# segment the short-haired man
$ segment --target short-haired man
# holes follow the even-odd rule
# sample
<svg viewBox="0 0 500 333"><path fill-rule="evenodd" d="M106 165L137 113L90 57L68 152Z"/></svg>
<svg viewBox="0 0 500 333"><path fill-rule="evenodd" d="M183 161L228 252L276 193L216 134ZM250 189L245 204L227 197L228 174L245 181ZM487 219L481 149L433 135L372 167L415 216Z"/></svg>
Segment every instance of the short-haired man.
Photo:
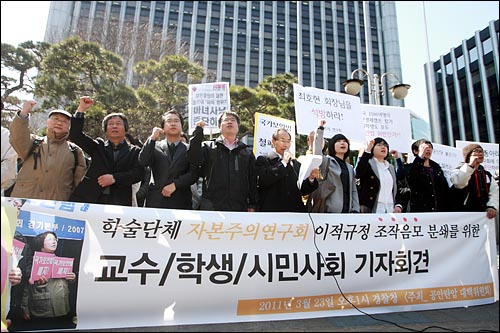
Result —
<svg viewBox="0 0 500 333"><path fill-rule="evenodd" d="M188 155L192 163L199 166L199 174L203 178L202 197L200 209L205 210L252 212L256 210L257 200L257 178L255 170L255 157L251 149L237 138L241 118L235 113L228 110L218 115L218 124L221 135L216 139L203 142L203 129L206 124L202 121L198 122L191 139Z"/></svg>
<svg viewBox="0 0 500 333"><path fill-rule="evenodd" d="M196 166L190 164L187 157L187 143L182 142L181 138L183 122L183 118L181 114L175 110L171 109L162 116L160 127L154 127L151 135L143 146L139 155L139 162L142 167L150 167L154 181L148 188L147 193L145 207L181 209L192 209L192 199L191 186L198 178ZM162 135L166 136L164 140L159 139Z"/></svg>
<svg viewBox="0 0 500 333"><path fill-rule="evenodd" d="M9 141L23 162L22 166L18 173L11 197L38 199L67 201L74 190L80 182L85 173L86 163L82 149L75 144L68 142L71 114L64 110L54 110L50 112L46 122L47 132L46 136L40 137L30 133L29 126L29 116L37 102L33 100L24 102L22 110L17 113L10 126L10 137Z"/></svg>
<svg viewBox="0 0 500 333"><path fill-rule="evenodd" d="M126 135L128 128L128 122L126 116L121 113L111 113L104 118L102 124L107 140L99 138L94 139L83 133L84 117L85 111L94 104L93 99L87 96L82 96L79 106L75 114L71 119L70 139L81 147L91 157L91 163L86 175L71 197L70 201L130 206L132 205L132 184L141 181L144 175L144 168L139 165L138 158L140 148L127 142Z"/></svg>

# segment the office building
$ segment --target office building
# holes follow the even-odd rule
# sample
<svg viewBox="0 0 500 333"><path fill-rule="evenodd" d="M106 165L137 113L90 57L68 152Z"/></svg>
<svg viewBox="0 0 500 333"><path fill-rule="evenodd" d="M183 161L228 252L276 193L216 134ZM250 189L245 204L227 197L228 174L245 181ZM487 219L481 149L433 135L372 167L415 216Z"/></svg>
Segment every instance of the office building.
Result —
<svg viewBox="0 0 500 333"><path fill-rule="evenodd" d="M472 37L464 41L459 45L451 49L450 53L441 56L439 60L432 63L425 65L426 81L429 100L430 120L432 136L432 141L451 146L455 146L455 140L499 143L499 128L500 124L499 113L499 20L491 21L482 31L476 31Z"/></svg>
<svg viewBox="0 0 500 333"><path fill-rule="evenodd" d="M265 77L290 72L297 76L300 84L339 92L343 91L342 82L350 78L353 70L360 68L367 70L371 74L394 73L402 80L395 5L394 1L367 1L363 2L347 1L52 1L45 38L46 42L58 42L69 36L79 35L83 40L97 42L105 48L122 56L125 62L127 84L135 85L133 66L136 62L148 59L160 59L163 55L175 53L182 49L189 59L200 63L206 70L205 82L228 82L232 85L254 87ZM381 104L403 106L403 101L393 99L390 94L383 94ZM368 84L364 84L360 96L362 103L368 103ZM388 75L384 84L389 87L397 83L393 77Z"/></svg>

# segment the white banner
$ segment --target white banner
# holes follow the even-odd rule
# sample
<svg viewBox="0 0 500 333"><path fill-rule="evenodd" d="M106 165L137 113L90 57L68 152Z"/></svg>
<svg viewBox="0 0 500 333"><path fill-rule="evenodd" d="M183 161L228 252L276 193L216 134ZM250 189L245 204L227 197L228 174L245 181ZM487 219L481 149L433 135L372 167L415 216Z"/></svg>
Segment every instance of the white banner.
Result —
<svg viewBox="0 0 500 333"><path fill-rule="evenodd" d="M370 314L458 307L493 303L498 300L498 275L494 220L487 219L484 213L332 214L215 212L143 208L37 200L29 200L23 203L2 197L2 207L16 204L21 215L16 227L29 235L45 230L60 230L67 224L72 226L65 241L83 243L80 257L78 250L55 253L59 256L75 257L74 269L77 274L77 329L91 329L280 320L352 315L360 314L350 303ZM86 221L83 240L70 234L82 232L78 222L82 220ZM2 320L6 314L2 306Z"/></svg>
<svg viewBox="0 0 500 333"><path fill-rule="evenodd" d="M254 142L253 151L256 158L262 155L266 155L273 150L272 143L272 136L276 129L280 128L284 128L291 134L291 142L290 151L295 157L295 122L291 120L256 112L255 117Z"/></svg>
<svg viewBox="0 0 500 333"><path fill-rule="evenodd" d="M294 92L295 114L298 134L309 135L310 132L316 130L320 120L325 119L326 123L324 133L324 138L329 140L334 134L343 133L350 141L365 142L365 135L362 127L363 121L359 97L327 90L309 87L304 87L294 83Z"/></svg>
<svg viewBox="0 0 500 333"><path fill-rule="evenodd" d="M195 84L189 85L188 103L189 134L191 135L196 127L196 123L203 120L205 124L204 130L206 134L213 133L219 133L219 129L217 123L217 116L224 111L230 110L230 103L229 82L215 82L217 83Z"/></svg>

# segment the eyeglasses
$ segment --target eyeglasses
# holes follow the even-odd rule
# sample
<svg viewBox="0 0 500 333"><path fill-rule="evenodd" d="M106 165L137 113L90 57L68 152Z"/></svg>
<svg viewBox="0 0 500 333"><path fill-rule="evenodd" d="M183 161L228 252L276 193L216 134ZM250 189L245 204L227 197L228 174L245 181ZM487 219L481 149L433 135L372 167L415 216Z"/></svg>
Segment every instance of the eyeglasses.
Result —
<svg viewBox="0 0 500 333"><path fill-rule="evenodd" d="M62 118L61 116L61 118L52 116L52 117L48 118L52 121L55 122L63 123L64 124L69 124L71 120L66 117Z"/></svg>
<svg viewBox="0 0 500 333"><path fill-rule="evenodd" d="M472 153L480 154L484 154L484 153L483 149L479 148L476 148L472 150Z"/></svg>

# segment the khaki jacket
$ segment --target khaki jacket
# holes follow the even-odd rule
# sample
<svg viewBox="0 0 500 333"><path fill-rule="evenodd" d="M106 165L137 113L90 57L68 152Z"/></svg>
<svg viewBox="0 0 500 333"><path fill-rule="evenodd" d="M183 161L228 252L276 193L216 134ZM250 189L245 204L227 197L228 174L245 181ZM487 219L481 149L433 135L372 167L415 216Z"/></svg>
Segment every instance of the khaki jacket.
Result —
<svg viewBox="0 0 500 333"><path fill-rule="evenodd" d="M23 161L23 165L18 174L15 186L11 195L12 197L50 200L67 201L73 191L80 182L86 171L86 163L83 152L78 146L74 145L77 149L77 164L75 169L75 158L73 153L67 140L68 134L60 138L56 138L53 131L49 130L41 143L37 163L37 168L34 169L35 160L33 154L29 155L33 145L33 141L38 137L30 133L28 126L29 118L23 118L16 114L10 127L10 142L12 146Z"/></svg>

